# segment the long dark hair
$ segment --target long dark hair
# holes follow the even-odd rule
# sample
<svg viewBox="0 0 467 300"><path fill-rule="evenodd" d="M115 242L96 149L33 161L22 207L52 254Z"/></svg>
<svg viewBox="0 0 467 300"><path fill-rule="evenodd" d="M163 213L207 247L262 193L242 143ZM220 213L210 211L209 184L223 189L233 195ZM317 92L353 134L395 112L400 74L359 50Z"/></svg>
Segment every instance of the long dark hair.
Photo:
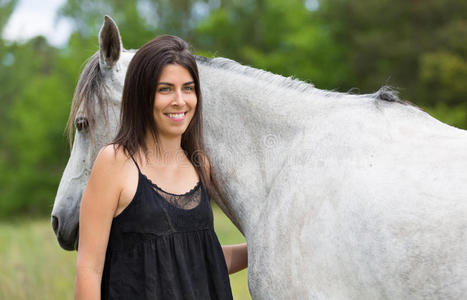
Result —
<svg viewBox="0 0 467 300"><path fill-rule="evenodd" d="M187 44L184 40L178 37L169 35L161 35L148 42L138 50L132 59L128 67L125 79L121 103L120 126L117 134L112 143L117 148L122 147L128 155L140 154L139 149L146 157L149 149L145 143L145 137L148 132L154 137L157 153L161 154L160 150L157 125L154 119L153 110L157 83L163 68L169 64L177 64L188 70L193 79L197 99L197 103L193 117L186 131L182 134L181 147L195 168L203 184L208 188L208 192L212 193L210 186L212 182L207 173L207 162L208 158L204 150L202 123L202 98L200 88L199 76L196 61ZM216 183L215 191L219 191Z"/></svg>

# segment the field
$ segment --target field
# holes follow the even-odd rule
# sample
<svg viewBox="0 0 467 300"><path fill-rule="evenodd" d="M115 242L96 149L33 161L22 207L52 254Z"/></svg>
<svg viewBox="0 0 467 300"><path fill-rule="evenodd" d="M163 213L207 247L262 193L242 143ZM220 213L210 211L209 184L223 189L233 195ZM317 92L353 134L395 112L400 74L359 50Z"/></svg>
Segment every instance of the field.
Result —
<svg viewBox="0 0 467 300"><path fill-rule="evenodd" d="M29 299L50 300L73 299L75 273L76 251L70 252L62 250L57 243L48 218L42 219L23 219L0 223L0 299L17 300ZM215 218L215 229L222 244L244 243L244 238L217 207L213 207ZM230 276L234 299L239 300L251 299L249 295L247 283L247 269Z"/></svg>

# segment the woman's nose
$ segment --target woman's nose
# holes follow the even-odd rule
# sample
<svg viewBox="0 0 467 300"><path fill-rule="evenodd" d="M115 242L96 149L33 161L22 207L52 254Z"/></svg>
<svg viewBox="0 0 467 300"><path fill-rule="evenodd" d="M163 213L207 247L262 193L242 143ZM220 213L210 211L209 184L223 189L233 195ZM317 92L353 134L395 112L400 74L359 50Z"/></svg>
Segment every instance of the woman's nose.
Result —
<svg viewBox="0 0 467 300"><path fill-rule="evenodd" d="M175 98L173 102L175 105L175 103L179 105L183 105L185 103L184 98L184 96L181 90L177 90L175 94Z"/></svg>

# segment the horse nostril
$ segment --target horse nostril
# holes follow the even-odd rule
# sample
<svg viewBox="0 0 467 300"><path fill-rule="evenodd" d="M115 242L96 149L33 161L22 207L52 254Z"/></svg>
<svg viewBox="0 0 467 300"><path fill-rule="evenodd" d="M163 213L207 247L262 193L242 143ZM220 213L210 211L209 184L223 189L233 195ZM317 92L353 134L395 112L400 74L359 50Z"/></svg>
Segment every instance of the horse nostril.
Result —
<svg viewBox="0 0 467 300"><path fill-rule="evenodd" d="M58 234L58 230L59 224L58 218L54 216L52 216L52 222L51 220L53 230L56 235Z"/></svg>

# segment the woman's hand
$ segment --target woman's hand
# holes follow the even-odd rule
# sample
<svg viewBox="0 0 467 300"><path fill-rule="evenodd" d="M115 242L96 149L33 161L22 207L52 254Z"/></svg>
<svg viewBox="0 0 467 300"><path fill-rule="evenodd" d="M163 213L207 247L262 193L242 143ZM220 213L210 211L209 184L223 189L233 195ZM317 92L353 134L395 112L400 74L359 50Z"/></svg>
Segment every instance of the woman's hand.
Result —
<svg viewBox="0 0 467 300"><path fill-rule="evenodd" d="M225 245L221 247L223 251L229 274L232 274L248 267L248 258L247 243L241 243L243 244L229 245Z"/></svg>

